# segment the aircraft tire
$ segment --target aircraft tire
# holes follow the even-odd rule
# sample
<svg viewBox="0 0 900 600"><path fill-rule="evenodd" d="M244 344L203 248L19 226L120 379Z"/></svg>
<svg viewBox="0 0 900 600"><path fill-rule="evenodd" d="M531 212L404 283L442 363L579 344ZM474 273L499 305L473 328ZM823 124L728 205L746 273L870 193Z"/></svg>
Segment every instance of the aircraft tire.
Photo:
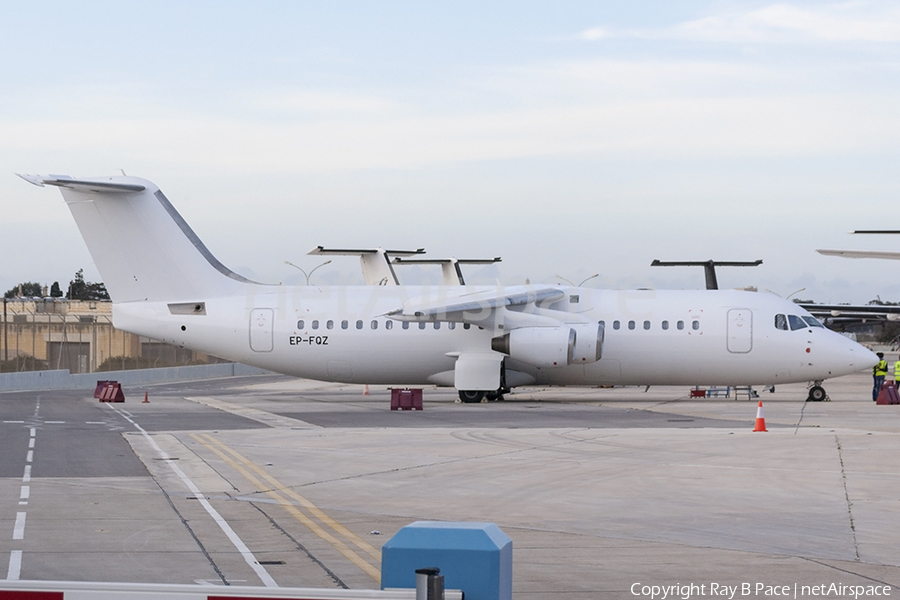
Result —
<svg viewBox="0 0 900 600"><path fill-rule="evenodd" d="M485 391L473 390L459 390L458 394L460 399L464 403L480 403L483 399L485 395Z"/></svg>
<svg viewBox="0 0 900 600"><path fill-rule="evenodd" d="M809 391L807 401L819 402L824 400L826 396L826 392L824 388L820 386L813 386Z"/></svg>

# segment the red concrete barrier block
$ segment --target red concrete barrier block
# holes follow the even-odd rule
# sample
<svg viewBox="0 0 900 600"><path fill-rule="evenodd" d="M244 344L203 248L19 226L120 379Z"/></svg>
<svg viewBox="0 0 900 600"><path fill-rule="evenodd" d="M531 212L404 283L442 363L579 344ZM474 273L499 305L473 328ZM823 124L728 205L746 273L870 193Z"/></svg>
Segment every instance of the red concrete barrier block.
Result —
<svg viewBox="0 0 900 600"><path fill-rule="evenodd" d="M423 394L423 389L401 389L393 388L391 391L391 410L423 410L422 398Z"/></svg>

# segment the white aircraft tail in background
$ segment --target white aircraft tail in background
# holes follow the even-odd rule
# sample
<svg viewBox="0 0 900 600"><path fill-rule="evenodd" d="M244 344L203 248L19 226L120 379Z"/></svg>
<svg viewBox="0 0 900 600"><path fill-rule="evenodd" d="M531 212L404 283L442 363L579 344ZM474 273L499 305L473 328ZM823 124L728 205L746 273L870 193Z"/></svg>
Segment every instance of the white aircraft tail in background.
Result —
<svg viewBox="0 0 900 600"><path fill-rule="evenodd" d="M770 294L738 291L601 290L557 285L495 286L442 285L292 286L257 284L229 270L214 257L155 184L143 179L124 176L79 179L63 176L24 175L31 184L59 186L111 296L115 327L126 331L279 372L318 380L366 384L455 386L467 403L497 396L518 385L767 385L811 381L810 399L823 399L822 380L868 368L879 360L871 351L825 328L803 308Z"/></svg>

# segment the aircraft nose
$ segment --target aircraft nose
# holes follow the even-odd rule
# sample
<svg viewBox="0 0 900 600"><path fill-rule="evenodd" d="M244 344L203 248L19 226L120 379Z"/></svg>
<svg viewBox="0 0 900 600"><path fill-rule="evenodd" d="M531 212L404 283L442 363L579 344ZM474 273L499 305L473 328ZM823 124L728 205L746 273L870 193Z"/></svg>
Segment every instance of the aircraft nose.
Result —
<svg viewBox="0 0 900 600"><path fill-rule="evenodd" d="M875 353L859 344L848 339L851 343L850 349L851 359L851 366L857 366L859 371L869 367L873 367L879 362L879 358Z"/></svg>
<svg viewBox="0 0 900 600"><path fill-rule="evenodd" d="M860 372L877 364L879 360L875 353L854 341L842 335L832 332L832 336L828 336L831 341L826 346L830 349L826 352L827 378Z"/></svg>

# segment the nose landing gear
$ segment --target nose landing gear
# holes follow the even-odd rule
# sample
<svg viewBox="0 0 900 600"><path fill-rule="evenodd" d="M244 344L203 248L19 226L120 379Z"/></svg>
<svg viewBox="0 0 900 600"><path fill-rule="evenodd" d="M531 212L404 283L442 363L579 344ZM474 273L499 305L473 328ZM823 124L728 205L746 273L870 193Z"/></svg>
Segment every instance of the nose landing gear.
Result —
<svg viewBox="0 0 900 600"><path fill-rule="evenodd" d="M829 401L830 399L825 390L821 385L822 381L818 380L813 382L813 385L809 388L807 402L814 402Z"/></svg>

